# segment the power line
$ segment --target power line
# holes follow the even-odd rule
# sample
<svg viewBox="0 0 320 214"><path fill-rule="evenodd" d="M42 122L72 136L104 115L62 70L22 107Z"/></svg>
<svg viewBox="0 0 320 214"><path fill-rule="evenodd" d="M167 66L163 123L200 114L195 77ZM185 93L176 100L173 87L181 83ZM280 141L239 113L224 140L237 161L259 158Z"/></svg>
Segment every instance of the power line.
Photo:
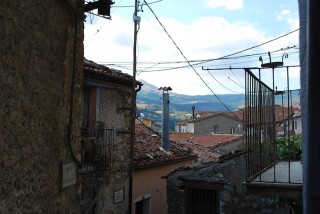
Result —
<svg viewBox="0 0 320 214"><path fill-rule="evenodd" d="M226 57L220 58L222 57L211 59L205 59L193 60L189 60L189 62L206 62L211 60L214 61L226 60L235 59L248 58L252 58L258 56L264 55L268 55L268 52L264 52L260 53L256 53L252 54L242 55L235 57ZM186 63L186 61L151 61L149 62L139 62L139 64L152 64L154 65L148 67L153 67L157 65L168 64L179 64ZM285 49L282 48L274 51L270 51L270 53L275 53L291 49L300 49L295 46L291 47L289 47ZM132 62L114 62L112 63L125 64L132 64ZM98 62L96 63L103 64L109 64L113 62ZM300 53L298 52L290 52L287 54ZM253 61L248 61L251 62Z"/></svg>
<svg viewBox="0 0 320 214"><path fill-rule="evenodd" d="M229 77L227 78L233 82L233 83L242 88L245 89L243 86L237 83ZM239 79L235 76L239 81L241 84L242 84Z"/></svg>
<svg viewBox="0 0 320 214"><path fill-rule="evenodd" d="M85 48L91 43L95 36L99 33L101 29L104 25L106 22L104 22L98 29L94 35L93 35L91 39L84 47ZM98 14L95 14L91 12L88 12L89 14L98 16L99 17L105 18L110 20L111 18L112 17L107 18ZM114 8L113 10L114 6L110 6L112 9L111 14L113 13L115 9ZM118 2L118 6L120 4L122 0L121 0Z"/></svg>
<svg viewBox="0 0 320 214"><path fill-rule="evenodd" d="M207 70L207 71L215 81L219 84L224 88L234 93L239 94L239 92L234 91L225 86L221 83L213 76L209 70Z"/></svg>
<svg viewBox="0 0 320 214"><path fill-rule="evenodd" d="M163 71L174 70L188 67L191 65L184 65L182 66L173 67L161 68L147 71L145 70L139 71L139 73L152 72L156 72ZM241 64L253 62L257 62L257 60L252 60L250 61L245 61L233 63L223 64L216 65L212 65L210 66L215 66L230 65ZM192 64L193 67L201 67L203 66L198 65L202 63L197 63L199 64ZM292 54L296 54L300 52L292 52L294 53L290 53L290 55ZM278 56L280 57L273 57L276 58L280 58L283 56ZM155 66L149 66L151 67L147 67L150 68Z"/></svg>
<svg viewBox="0 0 320 214"><path fill-rule="evenodd" d="M189 65L201 80L212 93L225 108L232 113L232 112L222 101L213 91L203 79L200 75L191 64L181 50L177 45L173 39L164 27L152 9L148 4L146 1L144 1L147 6L153 14L158 22L166 33L167 35L171 40L176 47L179 51L180 53L188 63Z"/></svg>
<svg viewBox="0 0 320 214"><path fill-rule="evenodd" d="M169 62L171 61L166 61L164 62L139 62L140 65L143 65L154 64L152 65L144 68L141 66L138 68L140 69L139 73L150 72L155 72L173 70L189 67L189 65L184 65L172 67L159 67L159 65L164 65L188 63L185 61L175 61ZM264 56L268 54L267 52L263 53L259 53L234 57L217 59L216 61L221 60L239 59L244 58L251 58L257 56ZM257 60L249 60L251 61L246 61L236 62L223 64L213 65L209 65L212 66L225 66L239 64L249 63L253 62L257 62ZM119 67L119 64L125 65L130 64L131 66L131 62L98 62L99 64L108 65L114 65ZM192 60L188 62L204 62L207 60ZM200 63L196 64L191 64L195 67L201 67L201 65L198 65L203 63ZM300 52L289 52L289 55L297 54ZM271 53L275 53L283 50L280 49L276 51L272 51ZM282 57L282 53L281 56L273 58L278 58ZM156 69L148 70L152 68L153 68L156 67ZM125 68L128 69L130 68Z"/></svg>

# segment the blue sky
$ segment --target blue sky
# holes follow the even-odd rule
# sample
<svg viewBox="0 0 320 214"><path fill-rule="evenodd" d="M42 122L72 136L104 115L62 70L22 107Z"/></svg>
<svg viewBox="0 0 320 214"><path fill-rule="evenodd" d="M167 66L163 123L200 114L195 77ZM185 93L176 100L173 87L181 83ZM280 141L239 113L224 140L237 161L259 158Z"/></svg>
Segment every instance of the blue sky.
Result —
<svg viewBox="0 0 320 214"><path fill-rule="evenodd" d="M271 51L272 61L281 61L282 53L289 53L289 58L284 60L284 65L299 65L298 56L299 49L298 38L298 31L257 48L251 49L242 53L235 55L233 59L213 61L188 68L185 57L190 61L195 60L214 59L246 49L273 39L299 28L298 2L294 0L170 0L150 0L149 5L183 54L183 56L170 39L147 6L143 5L143 11L138 14L141 18L140 28L138 33L137 68L138 73L137 77L157 86L171 86L174 93L197 95L212 94L211 90L217 94L243 93L244 89L240 87L244 82L244 74L243 70L206 71L202 69L202 65L206 68L245 67L260 66L259 57L260 52L264 60L268 60L267 52ZM134 8L125 6L134 6L134 0L117 0L111 11L112 20L108 20L94 16L88 16L85 25L85 31L84 50L86 58L96 62L132 75L133 47L133 30L134 24L132 19ZM284 69L279 69L275 75L276 85L280 90L285 87L286 74ZM299 68L290 69L290 88L299 88ZM271 72L266 71L262 75L262 80L268 84L272 84ZM290 47L287 51L272 52L286 47ZM253 57L242 57L249 54L259 54Z"/></svg>

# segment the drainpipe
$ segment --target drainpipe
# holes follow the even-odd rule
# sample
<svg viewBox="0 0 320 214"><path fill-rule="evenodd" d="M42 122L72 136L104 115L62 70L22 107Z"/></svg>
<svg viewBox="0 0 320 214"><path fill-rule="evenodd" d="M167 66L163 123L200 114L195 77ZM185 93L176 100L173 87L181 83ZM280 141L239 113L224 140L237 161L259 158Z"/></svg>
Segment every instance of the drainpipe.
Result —
<svg viewBox="0 0 320 214"><path fill-rule="evenodd" d="M72 158L78 165L78 166L82 167L82 163L76 158L71 144L73 140L73 109L74 93L74 89L76 74L76 64L77 44L77 39L78 41L77 34L78 33L77 26L77 14L75 10L71 5L70 3L65 0L64 1L64 2L68 7L72 13L73 14L74 22L74 31L73 50L73 65L72 78L70 92L69 114L69 119L67 129L68 129L67 134L67 141L70 152Z"/></svg>

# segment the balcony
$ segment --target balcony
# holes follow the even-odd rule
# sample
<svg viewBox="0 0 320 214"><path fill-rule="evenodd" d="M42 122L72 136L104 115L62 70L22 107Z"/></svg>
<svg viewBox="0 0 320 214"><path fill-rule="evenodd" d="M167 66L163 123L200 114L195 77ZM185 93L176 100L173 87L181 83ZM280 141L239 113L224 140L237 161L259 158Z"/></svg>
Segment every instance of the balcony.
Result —
<svg viewBox="0 0 320 214"><path fill-rule="evenodd" d="M289 198L302 198L302 175L301 152L301 138L292 131L289 127L293 127L294 122L291 91L287 85L287 92L284 91L280 92L274 89L274 81L272 89L264 83L248 69L246 71L246 89L244 119L247 157L246 164L246 180L244 183L248 192L260 195L266 195ZM281 95L281 99L282 104L280 107L275 105L275 96ZM287 77L289 80L289 67L286 67L287 71ZM277 136L278 131L284 134L281 137ZM272 72L274 73L276 68L272 66ZM284 94L287 97L284 103Z"/></svg>
<svg viewBox="0 0 320 214"><path fill-rule="evenodd" d="M109 170L112 165L112 155L114 140L114 129L105 129L103 123L97 124L95 128L83 130L82 137L82 167L80 170L80 174L88 174L97 173Z"/></svg>

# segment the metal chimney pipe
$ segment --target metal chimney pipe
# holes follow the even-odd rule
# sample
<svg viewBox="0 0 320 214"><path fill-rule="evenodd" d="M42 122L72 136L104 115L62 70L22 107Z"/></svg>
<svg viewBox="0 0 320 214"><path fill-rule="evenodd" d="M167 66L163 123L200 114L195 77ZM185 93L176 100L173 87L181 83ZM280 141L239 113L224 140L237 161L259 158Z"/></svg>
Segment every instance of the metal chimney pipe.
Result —
<svg viewBox="0 0 320 214"><path fill-rule="evenodd" d="M161 87L158 89L163 91L163 95L162 100L163 100L162 111L162 131L161 138L162 136L161 144L161 148L165 151L169 152L169 95L168 91L172 90L170 86L168 87Z"/></svg>
<svg viewBox="0 0 320 214"><path fill-rule="evenodd" d="M162 119L162 137L161 146L165 151L169 151L169 94L164 92L163 93L163 101L162 112L163 112Z"/></svg>
<svg viewBox="0 0 320 214"><path fill-rule="evenodd" d="M195 106L192 106L192 119L196 118L195 117Z"/></svg>

